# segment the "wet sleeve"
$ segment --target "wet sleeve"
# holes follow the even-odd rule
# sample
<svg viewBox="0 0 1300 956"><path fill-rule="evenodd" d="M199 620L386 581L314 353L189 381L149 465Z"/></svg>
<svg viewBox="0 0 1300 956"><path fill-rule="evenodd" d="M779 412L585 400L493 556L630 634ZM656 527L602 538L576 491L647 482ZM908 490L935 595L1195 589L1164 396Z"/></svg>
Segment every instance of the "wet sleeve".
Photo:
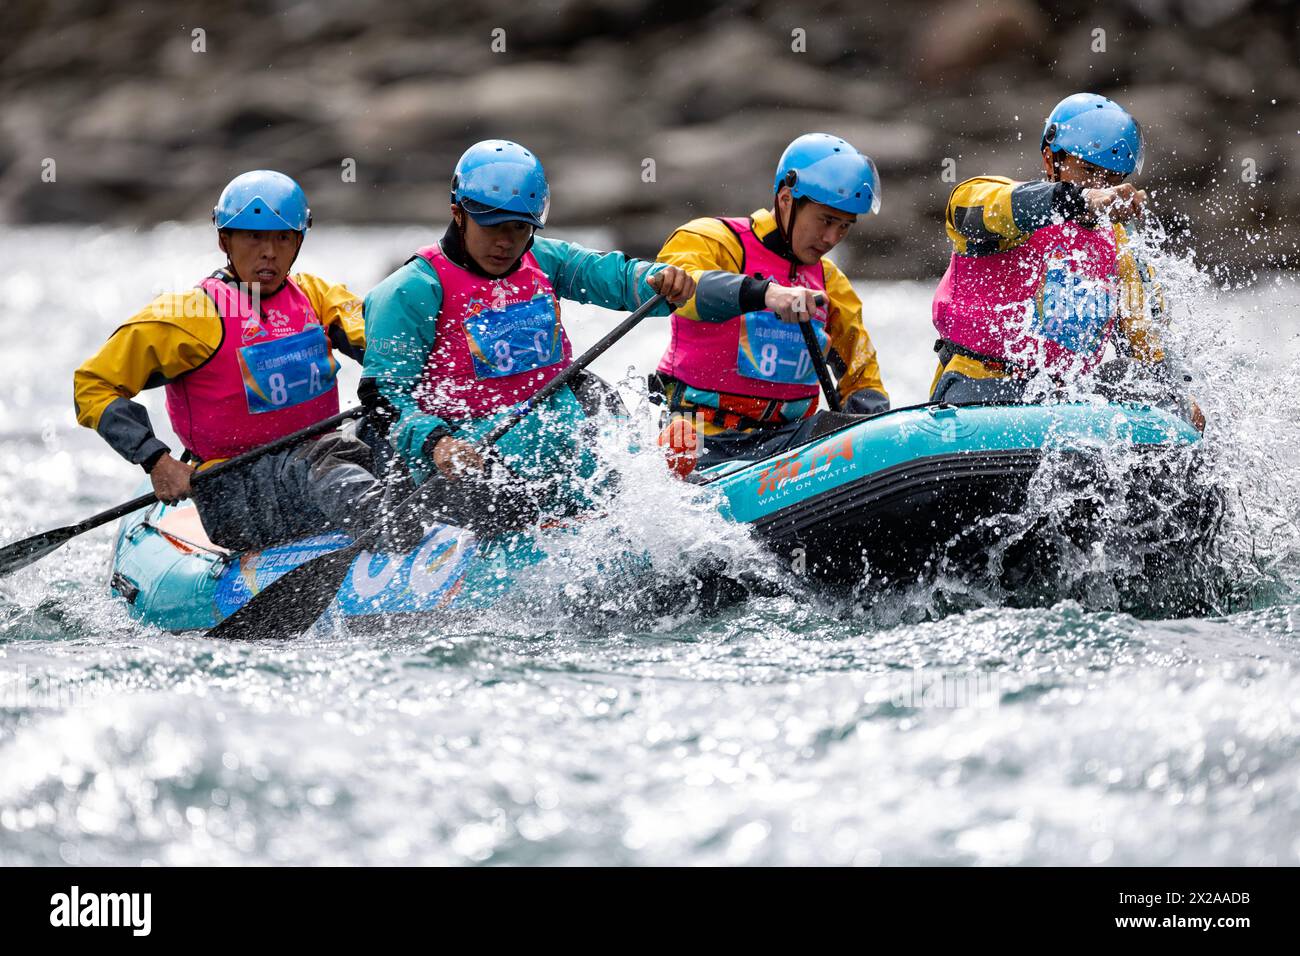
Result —
<svg viewBox="0 0 1300 956"><path fill-rule="evenodd" d="M742 274L743 251L739 238L718 219L701 218L690 222L676 230L669 237L657 256L658 261L676 266L691 274L698 284L694 297L677 309L677 313L691 319L709 322L722 322L742 313L764 309L764 296L770 280Z"/></svg>
<svg viewBox="0 0 1300 956"><path fill-rule="evenodd" d="M357 362L363 362L366 343L362 300L343 284L332 284L318 277L308 274L294 275L294 280L309 297L325 329L332 347Z"/></svg>
<svg viewBox="0 0 1300 956"><path fill-rule="evenodd" d="M221 322L210 299L200 289L189 292L162 296L117 329L97 353L85 361L74 373L74 404L78 423L96 430L124 459L149 469L170 448L155 436L146 407L130 400L143 390L163 385L204 364L221 343Z"/></svg>
<svg viewBox="0 0 1300 956"><path fill-rule="evenodd" d="M846 411L870 414L888 410L889 398L882 381L876 351L863 324L862 315L862 302L843 273L829 261L825 261L826 290L829 301L827 332L830 342L829 363L839 376L839 392Z"/></svg>
<svg viewBox="0 0 1300 956"><path fill-rule="evenodd" d="M646 281L648 277L665 268L665 264L632 258L618 251L603 253L564 241L539 237L534 242L532 252L560 297L619 311L633 311L656 294ZM652 314L669 315L674 307L663 302Z"/></svg>
<svg viewBox="0 0 1300 956"><path fill-rule="evenodd" d="M454 426L438 416L423 412L416 397L428 359L436 345L436 319L442 305L443 294L436 272L421 259L408 263L384 280L365 298L363 310L366 342L362 386L368 389L370 382L395 418L389 429L389 441L420 482L427 474L426 445L454 431Z"/></svg>
<svg viewBox="0 0 1300 956"><path fill-rule="evenodd" d="M972 178L957 185L950 195L945 214L947 234L959 255L982 255L1009 249L1023 242L1036 230L1053 223L1079 218L1086 210L1081 191L1071 184L1042 181L1016 182L1004 177L985 176Z"/></svg>

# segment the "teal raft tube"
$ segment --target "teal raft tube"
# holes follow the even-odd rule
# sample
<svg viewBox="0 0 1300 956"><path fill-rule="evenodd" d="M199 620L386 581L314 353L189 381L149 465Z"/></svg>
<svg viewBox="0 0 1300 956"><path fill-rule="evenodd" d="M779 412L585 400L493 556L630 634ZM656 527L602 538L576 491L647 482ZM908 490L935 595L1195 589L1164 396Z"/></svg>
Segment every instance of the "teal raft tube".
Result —
<svg viewBox="0 0 1300 956"><path fill-rule="evenodd" d="M988 546L984 536L966 534L976 527L997 534L996 517L1014 515L1024 504L1029 483L1048 454L1084 464L1128 451L1157 462L1150 472L1169 477L1168 455L1194 451L1201 436L1181 418L1157 408L1116 403L1051 405L919 406L867 417L826 413L811 442L769 460L727 463L691 477L714 490L725 518L748 526L777 553L819 579L841 583L857 581L867 569L910 575L959 543L974 554ZM193 507L158 505L125 517L118 528L110 586L140 621L174 632L214 626L289 569L349 542L343 534L326 534L253 553L229 554L208 543ZM346 618L437 613L490 606L510 591L512 579L544 559L541 541L481 542L469 530L436 525L410 553L361 553L354 562L330 610ZM1176 481L1172 493L1185 494L1184 482ZM1157 493L1149 480L1141 493Z"/></svg>

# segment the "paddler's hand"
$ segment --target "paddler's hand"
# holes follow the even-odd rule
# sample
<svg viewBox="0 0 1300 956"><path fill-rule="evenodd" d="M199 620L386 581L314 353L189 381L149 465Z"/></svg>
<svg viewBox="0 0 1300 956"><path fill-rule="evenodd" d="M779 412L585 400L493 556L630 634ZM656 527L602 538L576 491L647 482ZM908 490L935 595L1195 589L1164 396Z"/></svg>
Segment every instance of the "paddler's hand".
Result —
<svg viewBox="0 0 1300 956"><path fill-rule="evenodd" d="M770 282L765 293L765 306L779 317L782 321L790 323L809 322L813 317L824 300L819 292L801 287L786 287Z"/></svg>
<svg viewBox="0 0 1300 956"><path fill-rule="evenodd" d="M1207 423L1204 413L1196 401L1190 398L1188 400L1190 408L1190 420L1197 431L1203 434Z"/></svg>
<svg viewBox="0 0 1300 956"><path fill-rule="evenodd" d="M433 447L433 462L440 474L449 479L455 480L472 473L481 473L484 468L484 460L473 444L445 435Z"/></svg>
<svg viewBox="0 0 1300 956"><path fill-rule="evenodd" d="M191 495L191 477L195 466L180 461L168 454L164 454L157 460L149 474L154 493L158 500L173 506Z"/></svg>
<svg viewBox="0 0 1300 956"><path fill-rule="evenodd" d="M1083 196L1089 212L1094 216L1106 216L1113 222L1126 222L1141 216L1148 198L1146 192L1129 183L1125 183L1115 187L1083 190Z"/></svg>
<svg viewBox="0 0 1300 956"><path fill-rule="evenodd" d="M656 293L663 294L672 305L681 305L688 301L695 294L696 282L690 274L678 267L670 265L648 277L647 282Z"/></svg>

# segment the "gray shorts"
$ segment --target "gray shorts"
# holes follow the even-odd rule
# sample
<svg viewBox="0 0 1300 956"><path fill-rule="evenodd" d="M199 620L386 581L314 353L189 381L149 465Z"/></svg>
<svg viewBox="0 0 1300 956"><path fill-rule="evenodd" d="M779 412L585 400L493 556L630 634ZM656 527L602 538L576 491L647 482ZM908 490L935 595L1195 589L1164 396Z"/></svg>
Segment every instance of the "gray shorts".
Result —
<svg viewBox="0 0 1300 956"><path fill-rule="evenodd" d="M243 467L208 478L197 477L193 482L193 497L206 533L214 543L234 551L256 550L293 539L335 530L350 532L368 529L379 520L383 497L382 484L371 474L371 448L348 433L332 433L281 452L265 455Z"/></svg>

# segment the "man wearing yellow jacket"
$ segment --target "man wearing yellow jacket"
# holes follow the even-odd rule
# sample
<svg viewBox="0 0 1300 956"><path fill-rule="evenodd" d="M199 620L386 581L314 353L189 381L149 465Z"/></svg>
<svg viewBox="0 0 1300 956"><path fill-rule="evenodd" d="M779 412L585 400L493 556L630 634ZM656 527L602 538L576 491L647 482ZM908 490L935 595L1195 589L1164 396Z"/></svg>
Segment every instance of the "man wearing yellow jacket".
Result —
<svg viewBox="0 0 1300 956"><path fill-rule="evenodd" d="M214 543L235 550L249 550L297 537L375 520L383 491L369 471L369 449L355 438L335 433L259 458L243 468L190 485L194 466L230 458L328 418L339 411L335 349L360 362L365 343L360 300L345 287L308 274L289 275L311 221L306 198L296 181L278 172L259 170L239 176L225 188L212 215L227 264L187 292L163 294L118 328L103 347L74 373L74 394L78 423L96 430L123 458L144 468L160 501L174 503L193 494L204 528ZM186 452L180 461L154 433L146 408L132 399L143 389L164 386L169 419Z"/></svg>
<svg viewBox="0 0 1300 956"><path fill-rule="evenodd" d="M1141 216L1147 194L1122 180L1142 169L1143 147L1139 124L1117 104L1096 94L1075 94L1060 102L1047 119L1041 145L1045 179L1024 183L997 176L979 176L955 186L946 207L946 229L954 248L950 264L933 300L939 359L930 399L956 404L995 401L1021 401L1030 392L1053 389L1097 372L1100 379L1115 378L1116 367L1101 365L1108 344L1149 378L1168 378L1160 333L1164 302L1152 270L1138 259L1125 224ZM1193 403L1192 419L1203 424Z"/></svg>
<svg viewBox="0 0 1300 956"><path fill-rule="evenodd" d="M679 470L731 460L764 458L809 440L818 410L819 382L798 323L811 323L819 345L839 378L838 390L845 412L872 414L889 409L874 348L862 323L862 304L846 277L825 256L845 237L860 215L878 211L881 185L873 162L845 140L824 132L801 135L783 153L774 178L774 206L741 218L700 218L677 229L662 247L658 259L686 270L701 281L694 297L672 315L672 339L651 382L667 408L660 443L673 449Z"/></svg>

